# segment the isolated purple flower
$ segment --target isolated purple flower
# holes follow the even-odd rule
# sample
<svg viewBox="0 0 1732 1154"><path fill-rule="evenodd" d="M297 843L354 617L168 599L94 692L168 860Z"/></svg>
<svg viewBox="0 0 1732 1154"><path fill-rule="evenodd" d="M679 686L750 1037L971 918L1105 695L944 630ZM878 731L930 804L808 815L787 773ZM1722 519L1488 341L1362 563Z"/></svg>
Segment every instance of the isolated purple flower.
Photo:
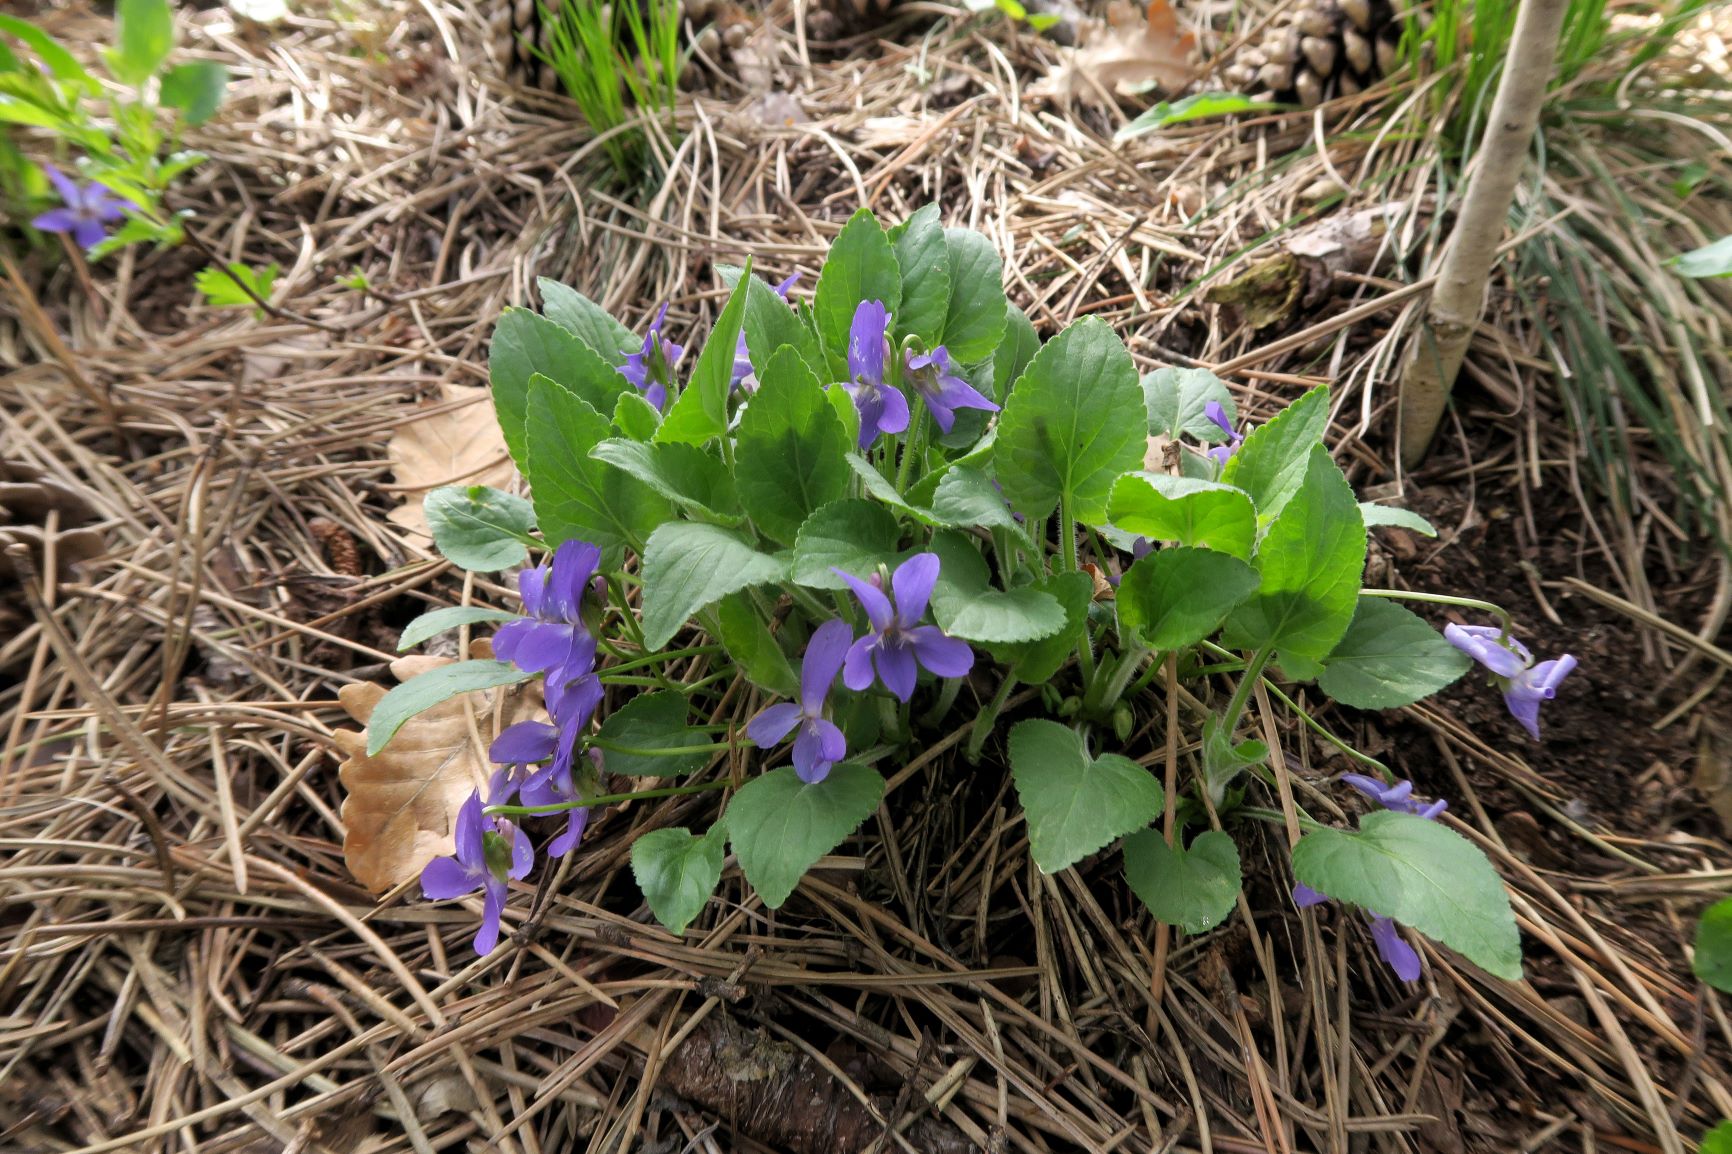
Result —
<svg viewBox="0 0 1732 1154"><path fill-rule="evenodd" d="M646 400L659 410L664 409L668 396L668 389L673 383L673 371L684 355L684 346L664 339L661 334L668 307L665 302L646 332L641 350L628 355L617 371L643 393Z"/></svg>
<svg viewBox="0 0 1732 1154"><path fill-rule="evenodd" d="M833 764L846 755L846 740L841 730L824 716L828 694L837 675L842 669L852 641L852 631L845 620L828 620L813 633L803 658L799 702L778 703L763 710L748 723L747 736L764 749L779 743L798 726L799 732L793 745L793 765L800 780L809 784L824 780Z"/></svg>
<svg viewBox="0 0 1732 1154"><path fill-rule="evenodd" d="M891 693L904 703L912 697L920 666L939 677L962 677L972 668L974 656L967 642L945 635L938 627L920 625L941 568L938 555L926 551L904 561L891 575L894 608L877 578L863 579L836 569L831 570L847 582L870 620L872 630L849 646L843 668L843 684L855 691L868 689L876 676Z"/></svg>
<svg viewBox="0 0 1732 1154"><path fill-rule="evenodd" d="M1342 774L1342 780L1388 809L1433 820L1447 808L1447 802L1441 798L1424 806L1413 797L1412 781L1402 780L1390 786L1368 775ZM1419 955L1401 935L1398 924L1391 918L1366 910L1371 920L1372 935L1384 960L1403 982L1417 981L1422 971ZM1309 908L1332 900L1330 896L1303 883L1295 883L1292 893L1297 908Z"/></svg>
<svg viewBox="0 0 1732 1154"><path fill-rule="evenodd" d="M526 671L545 673L550 688L575 680L592 670L597 645L582 620L583 599L600 561L600 551L594 544L573 540L558 545L550 563L519 573L519 590L524 616L500 626L493 639L494 654Z"/></svg>
<svg viewBox="0 0 1732 1154"><path fill-rule="evenodd" d="M925 354L906 356L907 380L924 401L942 432L949 433L953 427L956 409L964 407L998 412L999 406L969 385L967 381L956 374L946 347L941 345Z"/></svg>
<svg viewBox="0 0 1732 1154"><path fill-rule="evenodd" d="M1226 443L1216 445L1207 450L1207 455L1221 465L1225 465L1239 445L1243 442L1244 436L1235 430L1232 423L1227 417L1224 407L1218 401L1210 401L1205 403L1204 412L1206 418L1222 430L1229 437Z"/></svg>
<svg viewBox="0 0 1732 1154"><path fill-rule="evenodd" d="M498 941L509 880L525 877L533 866L533 850L527 837L513 823L500 816L486 816L481 792L476 790L460 809L455 828L455 854L430 861L421 874L422 891L429 900L447 900L465 896L481 889L484 895L482 922L472 942L477 955L490 954ZM497 774L490 788L491 804L502 804L509 793L504 774Z"/></svg>
<svg viewBox="0 0 1732 1154"><path fill-rule="evenodd" d="M1342 775L1341 780L1377 802L1386 809L1415 815L1429 820L1434 819L1447 809L1447 801L1441 798L1424 806L1413 798L1413 782L1406 780L1401 780L1392 785L1387 785L1378 779L1365 775L1349 773Z"/></svg>
<svg viewBox="0 0 1732 1154"><path fill-rule="evenodd" d="M754 369L750 358L743 324L737 340L729 391L742 387L748 392L755 391L757 382L754 373ZM797 271L774 287L775 293L784 300L788 299L789 293L802 275Z"/></svg>
<svg viewBox="0 0 1732 1154"><path fill-rule="evenodd" d="M81 186L52 165L44 165L44 170L61 198L64 207L51 210L36 217L31 224L40 231L71 235L80 248L90 250L107 236L107 226L124 218L126 208L133 207L131 202L117 196L101 184L93 182Z"/></svg>
<svg viewBox="0 0 1732 1154"><path fill-rule="evenodd" d="M1444 628L1444 635L1449 642L1488 670L1501 688L1509 712L1534 739L1540 739L1538 716L1541 703L1555 697L1558 687L1577 666L1577 660L1569 654L1536 664L1526 646L1496 627L1486 626L1462 626L1451 623Z"/></svg>
<svg viewBox="0 0 1732 1154"><path fill-rule="evenodd" d="M906 430L909 422L909 410L905 396L885 379L888 348L889 312L881 301L863 301L857 308L851 326L846 358L850 378L842 384L854 401L859 414L859 448L865 450L881 433L896 434Z"/></svg>

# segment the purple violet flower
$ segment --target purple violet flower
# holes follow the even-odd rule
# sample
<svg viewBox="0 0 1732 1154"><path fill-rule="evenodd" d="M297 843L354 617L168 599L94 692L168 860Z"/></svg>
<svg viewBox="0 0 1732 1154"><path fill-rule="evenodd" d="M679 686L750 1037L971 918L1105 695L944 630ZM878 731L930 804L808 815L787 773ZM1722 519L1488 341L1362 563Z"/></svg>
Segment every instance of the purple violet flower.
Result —
<svg viewBox="0 0 1732 1154"><path fill-rule="evenodd" d="M920 666L939 677L962 677L972 668L974 655L967 642L945 635L938 627L920 625L941 568L936 553L919 553L900 564L891 577L894 605L886 596L876 575L871 579L862 579L836 569L831 570L846 581L869 618L871 630L848 648L843 668L843 684L856 692L870 687L875 675L892 694L905 703L912 697Z"/></svg>
<svg viewBox="0 0 1732 1154"><path fill-rule="evenodd" d="M546 698L553 722L525 721L514 724L502 731L489 748L489 757L495 763L511 767L526 766L553 758L551 770L570 775L577 745L604 696L604 690L594 673L587 673L569 683L551 679L545 686Z"/></svg>
<svg viewBox="0 0 1732 1154"><path fill-rule="evenodd" d="M1412 797L1413 783L1407 780L1401 780L1392 785L1386 785L1378 779L1365 775L1350 773L1342 775L1341 780L1389 810L1411 814L1430 820L1434 819L1447 809L1447 801L1443 799L1436 800L1427 805L1422 805Z"/></svg>
<svg viewBox="0 0 1732 1154"><path fill-rule="evenodd" d="M853 632L844 620L828 620L813 633L803 657L799 703L785 702L769 706L748 723L747 736L763 749L777 744L798 726L792 757L796 773L801 781L810 784L824 780L833 764L846 755L846 740L841 730L824 716L828 694L849 653Z"/></svg>
<svg viewBox="0 0 1732 1154"><path fill-rule="evenodd" d="M971 386L955 372L946 348L941 345L925 354L908 354L905 361L908 381L925 402L942 432L948 434L953 428L956 408L971 408L997 412L1000 407Z"/></svg>
<svg viewBox="0 0 1732 1154"><path fill-rule="evenodd" d="M1559 685L1577 667L1578 661L1570 654L1536 664L1526 646L1494 626L1462 626L1451 623L1444 628L1444 636L1451 644L1487 669L1501 688L1509 712L1535 740L1540 739L1539 718L1540 704L1555 697Z"/></svg>
<svg viewBox="0 0 1732 1154"><path fill-rule="evenodd" d="M665 339L661 335L669 305L664 303L646 332L641 350L628 355L618 370L659 411L666 406L669 388L673 383L673 370L679 363L685 351L684 346Z"/></svg>
<svg viewBox="0 0 1732 1154"><path fill-rule="evenodd" d="M852 321L846 357L849 379L842 384L854 401L859 414L859 448L864 451L881 433L896 434L905 431L910 420L906 397L885 379L888 348L889 313L882 301L863 301L858 307Z"/></svg>
<svg viewBox="0 0 1732 1154"><path fill-rule="evenodd" d="M460 808L455 828L455 854L434 859L422 870L421 881L424 896L431 900L447 900L465 896L479 889L484 893L482 922L472 942L477 955L487 955L497 946L509 881L527 876L533 866L533 850L527 837L511 822L502 817L485 815L482 794L478 789ZM505 774L496 774L489 788L490 804L503 804L511 793Z"/></svg>
<svg viewBox="0 0 1732 1154"><path fill-rule="evenodd" d="M1205 403L1204 412L1206 418L1222 430L1229 437L1226 443L1213 446L1207 450L1207 455L1221 465L1225 465L1237 448L1244 441L1244 436L1235 430L1231 421L1227 418L1224 407L1217 401L1210 401Z"/></svg>
<svg viewBox="0 0 1732 1154"><path fill-rule="evenodd" d="M532 774L524 781L520 793L521 803L527 806L543 806L577 801L587 796L596 796L602 762L601 750L592 748L586 752L593 771L578 772L576 763L568 757L562 765L558 760ZM561 858L577 846L587 825L591 809L585 806L567 810L567 823L564 831L549 841L545 847L549 858Z"/></svg>
<svg viewBox="0 0 1732 1154"><path fill-rule="evenodd" d="M730 387L730 392L737 388L744 388L747 393L755 391L757 383L754 373L754 369L750 357L743 325L736 344ZM797 271L774 287L775 294L787 301L790 292L802 275Z"/></svg>
<svg viewBox="0 0 1732 1154"><path fill-rule="evenodd" d="M526 671L546 673L550 695L555 695L593 669L597 644L582 620L583 599L600 561L600 550L590 543L572 540L558 546L550 563L519 573L519 589L524 615L501 626L493 637L494 654Z"/></svg>
<svg viewBox="0 0 1732 1154"><path fill-rule="evenodd" d="M1405 779L1390 786L1375 778L1358 774L1343 774L1342 780L1388 809L1433 820L1447 809L1447 801L1441 798L1424 806L1412 797L1413 784ZM1418 952L1401 936L1399 925L1391 918L1366 910L1370 920L1372 935L1382 957L1399 979L1405 982L1417 981L1423 972ZM1328 895L1302 883L1295 883L1292 893L1297 908L1309 908L1332 900Z"/></svg>
<svg viewBox="0 0 1732 1154"><path fill-rule="evenodd" d="M33 227L44 232L70 234L78 245L87 251L101 242L107 235L107 225L123 220L127 208L134 207L131 202L116 195L99 183L93 182L81 186L52 165L44 165L44 170L61 198L64 207L39 214L32 222Z"/></svg>

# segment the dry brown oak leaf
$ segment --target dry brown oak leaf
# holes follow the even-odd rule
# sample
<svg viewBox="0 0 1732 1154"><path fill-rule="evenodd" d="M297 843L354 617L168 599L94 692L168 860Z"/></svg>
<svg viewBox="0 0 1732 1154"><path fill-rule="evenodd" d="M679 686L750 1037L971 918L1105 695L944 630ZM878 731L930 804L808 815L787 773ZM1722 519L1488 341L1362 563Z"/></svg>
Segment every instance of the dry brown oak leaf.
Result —
<svg viewBox="0 0 1732 1154"><path fill-rule="evenodd" d="M430 539L431 535L421 503L428 492L447 485L506 487L515 473L486 388L444 384L439 400L425 402L397 426L386 447L395 478L394 489L405 502L387 515L392 522Z"/></svg>
<svg viewBox="0 0 1732 1154"><path fill-rule="evenodd" d="M454 852L454 818L473 790L484 787L492 768L486 749L500 730L521 720L546 720L539 681L501 689L470 692L446 701L406 721L380 753L367 757L367 731L336 730L332 737L345 755L338 774L347 794L341 808L344 860L357 881L376 894L417 877L431 859ZM374 683L356 683L341 687L338 698L347 713L364 727L387 690ZM416 655L394 661L390 669L401 682L451 660L447 658ZM483 642L471 646L473 657L491 656Z"/></svg>
<svg viewBox="0 0 1732 1154"><path fill-rule="evenodd" d="M1153 0L1142 13L1136 4L1114 1L1106 21L1095 21L1079 30L1084 38L1077 48L1060 48L1060 58L1047 75L1029 89L1032 96L1066 102L1076 99L1098 105L1112 105L1114 96L1132 96L1156 90L1172 95L1192 81L1196 70L1192 58L1195 47L1195 34L1181 29L1170 0Z"/></svg>

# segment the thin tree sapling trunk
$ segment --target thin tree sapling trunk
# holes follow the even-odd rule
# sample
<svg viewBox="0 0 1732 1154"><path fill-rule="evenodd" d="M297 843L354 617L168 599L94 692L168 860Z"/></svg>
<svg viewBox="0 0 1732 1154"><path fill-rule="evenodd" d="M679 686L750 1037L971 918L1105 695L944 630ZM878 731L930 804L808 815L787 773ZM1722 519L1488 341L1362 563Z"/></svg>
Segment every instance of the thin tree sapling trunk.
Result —
<svg viewBox="0 0 1732 1154"><path fill-rule="evenodd" d="M1560 31L1570 0L1521 0L1509 53L1500 79L1481 146L1422 327L1411 342L1403 366L1400 387L1400 441L1403 461L1415 465L1429 448L1474 331L1483 312L1488 283L1516 187L1522 173L1552 73Z"/></svg>

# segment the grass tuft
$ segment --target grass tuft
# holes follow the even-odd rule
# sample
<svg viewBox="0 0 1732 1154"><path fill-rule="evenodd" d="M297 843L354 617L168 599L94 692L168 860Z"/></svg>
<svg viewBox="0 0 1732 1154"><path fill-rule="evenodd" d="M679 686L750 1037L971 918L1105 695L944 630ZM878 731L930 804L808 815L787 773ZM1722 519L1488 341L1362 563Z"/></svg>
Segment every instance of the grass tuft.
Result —
<svg viewBox="0 0 1732 1154"><path fill-rule="evenodd" d="M538 0L542 26L547 32L547 49L534 52L552 68L581 114L600 138L617 174L630 183L648 174L653 153L643 128L628 126L638 113L651 113L670 123L681 67L679 36L681 8L679 0L617 0L611 4L590 0Z"/></svg>

